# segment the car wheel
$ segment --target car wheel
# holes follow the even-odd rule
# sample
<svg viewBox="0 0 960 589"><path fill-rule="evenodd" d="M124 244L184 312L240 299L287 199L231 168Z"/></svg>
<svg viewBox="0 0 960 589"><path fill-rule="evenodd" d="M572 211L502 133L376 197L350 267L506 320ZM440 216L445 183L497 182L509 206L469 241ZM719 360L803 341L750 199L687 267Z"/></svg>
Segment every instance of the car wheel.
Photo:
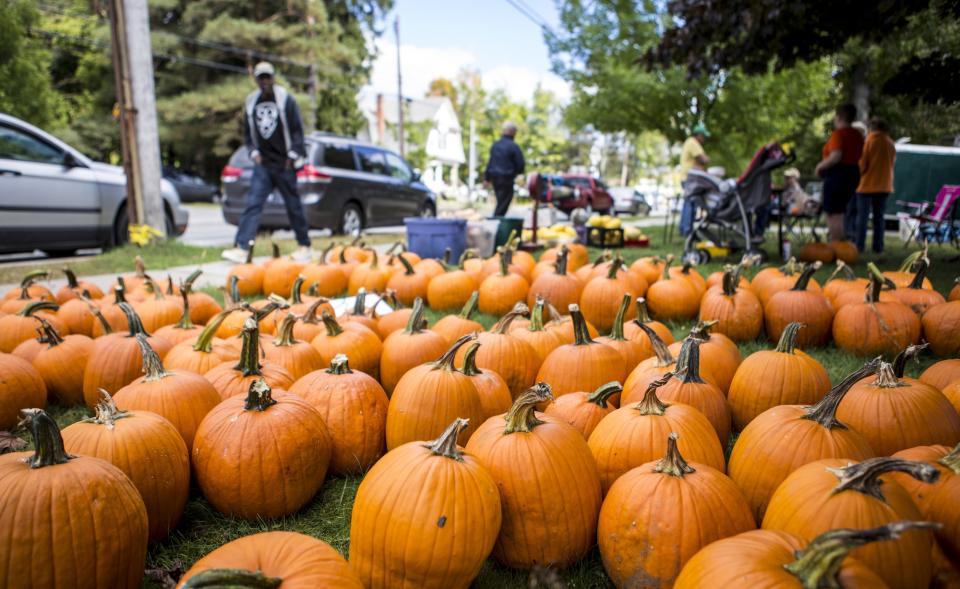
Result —
<svg viewBox="0 0 960 589"><path fill-rule="evenodd" d="M431 218L436 217L436 212L435 207L430 201L425 201L418 211L418 216L424 218Z"/></svg>
<svg viewBox="0 0 960 589"><path fill-rule="evenodd" d="M113 228L113 238L112 247L118 247L124 245L129 242L128 219L127 209L125 205L118 215ZM165 213L165 228L168 239L175 236L175 225L170 215Z"/></svg>
<svg viewBox="0 0 960 589"><path fill-rule="evenodd" d="M337 234L352 235L358 235L363 228L364 224L363 214L359 206L354 203L347 203L343 208L341 212L339 225L337 229Z"/></svg>

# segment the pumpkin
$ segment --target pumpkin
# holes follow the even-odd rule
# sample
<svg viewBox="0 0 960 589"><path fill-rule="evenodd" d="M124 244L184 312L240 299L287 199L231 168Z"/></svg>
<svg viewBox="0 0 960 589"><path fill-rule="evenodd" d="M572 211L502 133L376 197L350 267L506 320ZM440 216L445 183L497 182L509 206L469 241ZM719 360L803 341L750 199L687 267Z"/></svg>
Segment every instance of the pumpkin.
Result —
<svg viewBox="0 0 960 589"><path fill-rule="evenodd" d="M251 239L248 245L246 263L232 266L227 274L226 283L226 287L230 289L235 277L237 284L237 289L240 295L244 297L248 297L258 295L263 292L263 285L265 273L263 266L253 263L254 243Z"/></svg>
<svg viewBox="0 0 960 589"><path fill-rule="evenodd" d="M660 279L665 265L665 261L658 257L646 256L648 257L642 257L633 262L630 267L631 272L641 275L646 281L648 285L652 285Z"/></svg>
<svg viewBox="0 0 960 589"><path fill-rule="evenodd" d="M668 255L661 279L651 285L646 294L646 300L650 311L654 317L660 320L683 320L695 317L699 309L700 298L701 294L691 281L683 277L678 277L670 273L670 266L674 259Z"/></svg>
<svg viewBox="0 0 960 589"><path fill-rule="evenodd" d="M581 280L573 274L568 273L568 259L571 251L564 245L557 255L553 271L545 272L534 278L527 295L527 304L529 308L534 306L537 296L541 296L547 301L558 309L566 311L570 304L578 304L584 287Z"/></svg>
<svg viewBox="0 0 960 589"><path fill-rule="evenodd" d="M392 395L394 389L404 374L412 368L442 356L448 347L442 335L424 327L423 310L423 300L418 298L414 302L413 309L405 329L391 334L384 340L380 360L380 381L388 395Z"/></svg>
<svg viewBox="0 0 960 589"><path fill-rule="evenodd" d="M87 296L88 291L79 292L77 296L63 303L56 312L56 316L66 328L68 333L81 335L92 336L95 321L105 322L98 306ZM101 323L101 331L109 334L108 327L112 331L108 323Z"/></svg>
<svg viewBox="0 0 960 589"><path fill-rule="evenodd" d="M940 473L937 481L931 484L920 482L905 474L895 473L891 477L908 491L925 519L935 522L943 526L934 532L939 546L951 561L956 562L960 555L960 512L956 511L957 502L960 497L960 444L952 448L942 445L921 446L899 451L892 457L907 460L924 462L936 468Z"/></svg>
<svg viewBox="0 0 960 589"><path fill-rule="evenodd" d="M896 288L905 288L912 282L915 277L913 273L916 264L920 259L927 258L926 245L923 250L912 253L906 257L897 271L885 271L881 274L891 281ZM922 288L933 289L932 284L928 278L925 278L922 283Z"/></svg>
<svg viewBox="0 0 960 589"><path fill-rule="evenodd" d="M661 322L653 320L649 316L645 298L639 296L636 300L637 317L632 321L624 324L624 336L640 344L641 354L641 360L654 356L653 344L646 332L640 327L641 323L652 329L666 345L671 345L674 341L671 329Z"/></svg>
<svg viewBox="0 0 960 589"><path fill-rule="evenodd" d="M911 308L918 316L922 317L927 309L946 302L945 298L937 291L923 287L923 282L930 263L929 259L923 257L916 261L914 279L904 288L897 288L892 291L893 296L905 305Z"/></svg>
<svg viewBox="0 0 960 589"><path fill-rule="evenodd" d="M225 362L239 360L239 351L214 336L225 318L237 309L227 308L212 319L195 339L181 342L173 346L165 357L165 364L169 369L189 371L198 374L204 374L213 368Z"/></svg>
<svg viewBox="0 0 960 589"><path fill-rule="evenodd" d="M289 392L299 395L319 411L324 420L331 438L332 450L330 465L330 473L342 475L360 474L373 465L385 450L385 434L388 400L383 389L375 379L366 373L351 370L346 354L338 354L332 360L328 369L314 371L296 381L291 387Z"/></svg>
<svg viewBox="0 0 960 589"><path fill-rule="evenodd" d="M623 361L624 370L626 374L631 373L641 360L645 358L642 346L638 341L629 339L625 337L623 329L626 312L632 302L629 294L625 294L622 300L609 335L597 338L597 342L612 348L620 354ZM618 405L619 395L612 401Z"/></svg>
<svg viewBox="0 0 960 589"><path fill-rule="evenodd" d="M383 346L376 334L361 324L353 322L341 324L327 312L323 310L322 319L325 331L319 334L311 341L311 345L319 354L321 366L330 364L336 355L343 354L352 359L354 368L375 378L379 375L380 358Z"/></svg>
<svg viewBox="0 0 960 589"><path fill-rule="evenodd" d="M413 265L416 272L426 275L428 278L428 282L434 278L443 274L446 272L450 262L451 252L451 248L445 248L443 256L441 260L430 258L426 258L422 259Z"/></svg>
<svg viewBox="0 0 960 589"><path fill-rule="evenodd" d="M717 324L713 321L699 321L691 329L687 337L700 341L700 373L709 382L713 383L724 393L728 391L734 375L742 360L739 349L736 344L725 335L710 331ZM678 357L682 349L683 341L679 341L669 345L671 353Z"/></svg>
<svg viewBox="0 0 960 589"><path fill-rule="evenodd" d="M682 266L678 267L672 267L669 269L670 277L686 279L697 291L698 300L706 292L707 288L706 280L702 276L693 266L690 262L684 262Z"/></svg>
<svg viewBox="0 0 960 589"><path fill-rule="evenodd" d="M187 448L191 448L196 431L205 415L221 401L220 396L212 384L200 375L186 370L167 370L160 358L150 345L147 339L141 335L137 337L143 359L143 377L135 380L117 391L113 400L120 409L139 412L150 412L166 419L179 433Z"/></svg>
<svg viewBox="0 0 960 589"><path fill-rule="evenodd" d="M813 231L814 240L807 243L800 248L798 256L801 261L810 264L818 262L822 264L832 263L836 258L836 253L832 246L819 240L819 236Z"/></svg>
<svg viewBox="0 0 960 589"><path fill-rule="evenodd" d="M954 285L950 291L947 298L948 301L953 301L960 300L960 276L954 280Z"/></svg>
<svg viewBox="0 0 960 589"><path fill-rule="evenodd" d="M208 413L197 430L192 449L192 462L197 482L204 496L216 510L224 514L251 520L280 517L294 513L308 502L322 486L331 457L331 440L321 414L305 400L295 395L272 390L261 377L249 383L248 394L225 399Z"/></svg>
<svg viewBox="0 0 960 589"><path fill-rule="evenodd" d="M686 338L677 360L675 371L677 376L662 387L657 393L662 400L687 404L703 412L713 426L722 445L726 446L731 430L731 415L729 406L721 389L717 386L703 379L700 375L700 352L701 342L695 338Z"/></svg>
<svg viewBox="0 0 960 589"><path fill-rule="evenodd" d="M871 285L868 289L864 302L845 306L839 309L834 319L832 330L835 343L839 348L859 356L872 356L882 354L895 354L909 345L918 343L921 329L920 320L910 308L898 302L884 301L880 300L880 290L884 280L874 263L869 263Z"/></svg>
<svg viewBox="0 0 960 589"><path fill-rule="evenodd" d="M64 406L84 404L83 390L84 372L95 342L86 336L74 334L63 336L46 320L41 319L41 347L29 361L43 380L47 393L56 397ZM34 408L43 404L28 405Z"/></svg>
<svg viewBox="0 0 960 589"><path fill-rule="evenodd" d="M309 303L293 327L293 337L299 340L311 342L318 334L327 332L325 326L319 317L323 311L331 312L331 307L328 299L320 297Z"/></svg>
<svg viewBox="0 0 960 589"><path fill-rule="evenodd" d="M921 348L912 346L899 355L893 364L882 362L877 370L875 379L865 379L853 386L840 405L836 415L840 420L863 435L880 456L888 456L898 451L917 446L938 444L953 445L960 441L960 416L947 399L938 389L915 379L902 376L906 359Z"/></svg>
<svg viewBox="0 0 960 589"><path fill-rule="evenodd" d="M203 327L195 325L190 317L191 309L189 299L190 290L187 288L182 288L180 293L182 301L180 319L175 323L163 326L156 330L156 335L164 339L173 346L183 341L189 340L197 337L203 332Z"/></svg>
<svg viewBox="0 0 960 589"><path fill-rule="evenodd" d="M720 471L703 464L687 462L677 448L677 433L668 435L665 456L656 462L649 462L626 473L613 484L604 500L598 522L598 544L604 567L615 584L621 587L631 586L670 587L688 560L702 548L715 541L754 529L756 525L747 504L736 485Z"/></svg>
<svg viewBox="0 0 960 589"><path fill-rule="evenodd" d="M735 429L740 432L757 416L770 408L782 405L811 405L820 401L830 389L831 385L826 369L814 358L795 348L797 333L806 326L795 321L783 329L777 347L773 350L760 350L747 357L737 369L726 397L730 405Z"/></svg>
<svg viewBox="0 0 960 589"><path fill-rule="evenodd" d="M377 321L366 314L366 298L367 294L365 289L361 289L354 298L352 309L348 312L344 312L339 319L344 322L356 322L366 327L375 334L378 334L377 325Z"/></svg>
<svg viewBox="0 0 960 589"><path fill-rule="evenodd" d="M476 356L481 344L475 341L467 349L463 357L462 373L469 377L475 388L479 397L484 419L504 413L509 410L513 400L508 385L500 375L494 371L489 369L483 370L477 367Z"/></svg>
<svg viewBox="0 0 960 589"><path fill-rule="evenodd" d="M102 400L97 404L95 417L82 420L71 425L62 431L64 447L68 452L102 459L114 465L128 476L141 495L146 508L150 541L163 539L174 529L183 512L188 498L190 478L189 453L181 435L169 421L149 411L128 412L119 410L108 393L101 390Z"/></svg>
<svg viewBox="0 0 960 589"><path fill-rule="evenodd" d="M795 535L779 530L753 530L717 541L704 548L688 561L672 586L677 589L748 586L804 589L810 587L835 587L843 589L866 588L882 589L888 587L883 579L867 566L848 555L853 548L875 542L899 539L904 531L928 526L926 522L896 522L868 530L838 529L825 532L807 543Z"/></svg>
<svg viewBox="0 0 960 589"><path fill-rule="evenodd" d="M388 266L380 266L378 256L375 250L371 250L372 255L369 261L358 265L354 269L348 281L348 293L355 296L361 287L368 292L383 292L390 277Z"/></svg>
<svg viewBox="0 0 960 589"><path fill-rule="evenodd" d="M713 287L704 294L701 300L699 317L701 321L717 321L714 331L725 335L735 342L751 341L758 337L763 327L763 309L756 295L750 290L739 287L741 267L727 266L723 274L722 284L718 287Z"/></svg>
<svg viewBox="0 0 960 589"><path fill-rule="evenodd" d="M839 307L834 303L839 295L847 292L862 293L866 287L870 284L869 280L861 277L857 277L853 270L841 260L837 262L836 268L833 273L829 276L823 288L823 294L833 303L835 308Z"/></svg>
<svg viewBox="0 0 960 589"><path fill-rule="evenodd" d="M777 340L787 325L794 322L802 322L806 328L797 336L796 345L803 347L823 346L829 343L834 312L827 297L820 292L807 290L807 286L812 276L820 267L820 262L814 262L803 270L792 289L780 291L771 296L764 307L764 317L767 336Z"/></svg>
<svg viewBox="0 0 960 589"><path fill-rule="evenodd" d="M518 303L513 310L506 314L488 331L479 333L477 341L482 346L476 352L476 366L481 369L495 371L506 382L514 398L535 382L541 362L535 349L525 341L510 334L510 325L515 318L530 313L526 305Z"/></svg>
<svg viewBox="0 0 960 589"><path fill-rule="evenodd" d="M924 312L922 319L923 338L928 342L934 354L941 356L955 356L960 355L960 301L951 301L932 306Z"/></svg>
<svg viewBox="0 0 960 589"><path fill-rule="evenodd" d="M622 300L626 298L629 303L622 319L629 320L636 316L636 309L630 305L634 297L642 296L646 291L646 283L639 284L630 284L626 273L620 270L623 263L622 258L617 257L611 263L607 274L592 280L586 284L581 295L580 304L585 319L591 323L601 332L609 332L613 327L618 314L618 308Z"/></svg>
<svg viewBox="0 0 960 589"><path fill-rule="evenodd" d="M454 367L454 360L458 350L467 343L476 339L475 333L459 338L439 359L412 368L401 377L391 395L387 413L386 430L387 449L391 450L409 442L430 439L442 432L448 423L459 416L464 416L475 424L481 423L485 417L478 392L471 379ZM462 432L464 443L476 429L477 425L467 425Z"/></svg>
<svg viewBox="0 0 960 589"><path fill-rule="evenodd" d="M847 376L816 404L811 406L793 405L774 406L757 416L744 428L734 444L729 460L728 473L742 490L757 520L762 521L770 499L777 488L791 473L804 464L827 458L848 458L852 460L864 460L878 455L864 436L839 421L836 416L838 406L853 385L862 378L874 372L879 364L879 360L874 360Z"/></svg>
<svg viewBox="0 0 960 589"><path fill-rule="evenodd" d="M41 270L37 270L29 273L22 279L19 288L9 290L0 302L0 313L5 313L9 314L16 313L22 309L25 305L31 302L42 301L55 302L55 298L48 288L35 282L40 279L48 277L48 272Z"/></svg>
<svg viewBox="0 0 960 589"><path fill-rule="evenodd" d="M573 343L560 346L546 356L536 376L538 382L549 383L555 396L586 390L593 390L611 380L624 381L626 376L623 358L619 352L610 347L594 341L590 336L578 305L572 303L569 309L575 328L575 339Z"/></svg>
<svg viewBox="0 0 960 589"><path fill-rule="evenodd" d="M936 388L943 390L952 383L960 380L960 359L946 359L935 363L928 368L920 375L919 380Z"/></svg>
<svg viewBox="0 0 960 589"><path fill-rule="evenodd" d="M561 338L564 344L572 344L576 339L576 328L570 314L561 315L557 309L548 301L545 300L545 304L550 320L546 325L547 328L558 334ZM596 338L600 336L599 332L589 321L583 320L590 338Z"/></svg>
<svg viewBox="0 0 960 589"><path fill-rule="evenodd" d="M706 280L707 291L709 291L715 287L722 287L725 274L726 274L726 270L718 270L709 275ZM752 291L752 287L748 279L741 275L739 280L735 285L736 289L746 289Z"/></svg>
<svg viewBox="0 0 960 589"><path fill-rule="evenodd" d="M113 291L113 298L105 297L95 302L100 308L100 315L97 321L93 322L91 330L91 337L98 338L108 333L128 330L129 328L126 315L119 305L123 303L127 302L127 291L122 277L117 277L118 284ZM110 331L106 330L109 325Z"/></svg>
<svg viewBox="0 0 960 589"><path fill-rule="evenodd" d="M942 392L957 412L960 413L960 379L943 388Z"/></svg>
<svg viewBox="0 0 960 589"><path fill-rule="evenodd" d="M305 264L294 261L287 257L280 257L278 247L276 243L272 244L273 252L273 257L264 268L262 288L262 293L268 296L272 294L285 298L289 298L291 294L293 285Z"/></svg>
<svg viewBox="0 0 960 589"><path fill-rule="evenodd" d="M501 315L511 310L516 303L526 300L530 286L528 282L521 274L510 272L509 268L512 258L512 250L505 249L500 256L499 271L488 276L484 279L479 288L479 308L482 313L494 315Z"/></svg>
<svg viewBox="0 0 960 589"><path fill-rule="evenodd" d="M675 369L676 360L672 353L652 328L643 323L640 328L646 330L653 343L655 353L653 357L642 360L629 375L624 383L624 391L621 397L621 406L626 404L639 402L644 396L649 385L665 374Z"/></svg>
<svg viewBox="0 0 960 589"><path fill-rule="evenodd" d="M127 290L127 294L131 296L134 301L142 300L146 297L146 293L142 291L146 285L147 274L145 264L141 256L137 255L134 259L134 265L135 269L133 273L123 275L117 278L117 286L121 286Z"/></svg>
<svg viewBox="0 0 960 589"><path fill-rule="evenodd" d="M622 392L622 387L619 382L614 381L601 386L592 392L579 392L561 396L547 406L544 411L545 414L570 424L582 434L584 439L588 439L596 426L603 418L615 410L615 406L608 402L610 398Z"/></svg>
<svg viewBox="0 0 960 589"><path fill-rule="evenodd" d="M443 337L449 346L461 337L470 333L482 331L484 326L471 318L477 308L477 304L479 299L479 291L474 291L458 315L453 314L444 316L433 325L432 329Z"/></svg>
<svg viewBox="0 0 960 589"><path fill-rule="evenodd" d="M490 276L502 271L502 260L504 252L509 252L506 267L507 274L515 274L522 277L526 281L528 285L532 279L531 270L528 266L515 263L516 252L515 248L508 246L498 248L498 253L484 261L480 274L481 278L480 283Z"/></svg>
<svg viewBox="0 0 960 589"><path fill-rule="evenodd" d="M134 308L140 317L146 331L152 333L161 327L177 323L182 312L181 306L175 299L165 297L161 287L148 277L146 283L151 295L144 300L135 304Z"/></svg>
<svg viewBox="0 0 960 589"><path fill-rule="evenodd" d="M47 389L42 375L33 367L29 361L11 354L0 353L0 431L7 431L12 430L17 426L21 410L32 408L45 408L47 401Z"/></svg>
<svg viewBox="0 0 960 589"><path fill-rule="evenodd" d="M394 291L398 300L404 305L412 305L415 298L425 298L427 295L428 285L432 277L429 274L417 272L411 263L404 255L396 256L402 266L401 270L394 273L387 282L385 287Z"/></svg>
<svg viewBox="0 0 960 589"><path fill-rule="evenodd" d="M859 252L856 246L853 242L846 240L834 240L829 243L829 245L833 251L838 262L844 262L848 264L853 264L857 262L859 258Z"/></svg>
<svg viewBox="0 0 960 589"><path fill-rule="evenodd" d="M60 288L53 299L61 306L68 301L78 298L79 294L85 291L88 293L88 298L95 299L99 299L103 297L104 293L97 284L87 281L78 280L75 274L70 268L65 266L62 270L67 280L67 284Z"/></svg>
<svg viewBox="0 0 960 589"><path fill-rule="evenodd" d="M474 277L464 269L465 261L476 255L476 251L467 249L462 255L457 268L435 277L429 281L427 292L427 298L430 308L436 311L446 311L463 308L469 300L472 292L476 291L479 285Z"/></svg>
<svg viewBox="0 0 960 589"><path fill-rule="evenodd" d="M600 482L594 460L581 433L563 421L535 412L536 405L553 399L549 385L541 383L519 395L508 413L502 416L491 417L478 428L464 450L490 471L500 491L503 522L492 554L499 562L512 568L528 569L537 565L563 568L583 558L595 543L597 518L601 502Z"/></svg>
<svg viewBox="0 0 960 589"><path fill-rule="evenodd" d="M501 526L501 501L494 478L477 457L457 447L457 438L468 425L465 419L456 418L434 441L412 441L390 451L369 471L359 486L353 506L350 533L350 564L366 588L408 587L443 589L457 587L467 588L478 574L495 543ZM411 493L410 489L423 489L425 493Z"/></svg>
<svg viewBox="0 0 960 589"><path fill-rule="evenodd" d="M321 256L318 262L308 264L301 269L301 274L304 278L306 285L317 285L317 294L322 297L336 297L342 293L347 289L348 281L347 277L340 268L335 265L326 262L326 256Z"/></svg>
<svg viewBox="0 0 960 589"><path fill-rule="evenodd" d="M369 317L375 322L376 327L375 331L381 340L385 340L390 335L405 328L412 314L412 308L404 308L391 290L387 289L376 303L370 307L367 312ZM387 314L381 315L377 312L381 301L386 303L392 309Z"/></svg>
<svg viewBox="0 0 960 589"><path fill-rule="evenodd" d="M919 521L923 518L907 491L890 477L879 478L887 473L904 472L924 482L934 482L939 473L932 465L894 458L879 457L852 464L845 458L819 460L800 467L784 480L772 497L762 523L762 528L783 530L809 540L833 528L869 528L904 520ZM897 540L855 548L850 554L875 571L893 589L905 589L928 586L932 575L932 531L914 529Z"/></svg>
<svg viewBox="0 0 960 589"><path fill-rule="evenodd" d="M181 578L177 587L183 589L219 586L251 587L255 586L276 587L282 585L286 589L307 589L324 588L363 589L363 585L341 555L325 542L304 534L285 531L270 531L245 536L220 546L196 562Z"/></svg>
<svg viewBox="0 0 960 589"><path fill-rule="evenodd" d="M251 384L263 379L268 386L288 390L295 380L287 369L271 362L260 363L260 338L257 323L253 318L246 318L242 334L242 348L238 362L228 361L214 367L203 375L213 386L224 400L236 396L242 396L248 393Z"/></svg>
<svg viewBox="0 0 960 589"><path fill-rule="evenodd" d="M781 291L793 289L806 266L797 263L792 257L786 265L777 269L764 269L759 272L752 283L754 291L764 308L773 296ZM818 292L822 290L815 279L809 278L806 286L807 290ZM764 275L768 270L774 271Z"/></svg>
<svg viewBox="0 0 960 589"><path fill-rule="evenodd" d="M286 369L295 381L308 373L321 369L329 364L321 355L317 349L309 343L295 339L293 335L294 326L299 319L296 315L290 313L285 316L278 329L276 337L273 341L264 346L264 356L266 361L273 363Z"/></svg>
<svg viewBox="0 0 960 589"><path fill-rule="evenodd" d="M543 310L545 302L542 297L537 297L536 301L526 326L518 326L519 321L515 320L511 324L509 334L528 343L536 352L541 364L551 352L566 342L557 330L547 328L543 321Z"/></svg>
<svg viewBox="0 0 960 589"><path fill-rule="evenodd" d="M57 304L49 301L33 300L26 304L18 311L13 314L0 315L0 352L10 353L22 342L32 339L36 333L37 322L33 315L48 311L55 311L59 308ZM50 314L43 317L61 333L67 333L64 323Z"/></svg>

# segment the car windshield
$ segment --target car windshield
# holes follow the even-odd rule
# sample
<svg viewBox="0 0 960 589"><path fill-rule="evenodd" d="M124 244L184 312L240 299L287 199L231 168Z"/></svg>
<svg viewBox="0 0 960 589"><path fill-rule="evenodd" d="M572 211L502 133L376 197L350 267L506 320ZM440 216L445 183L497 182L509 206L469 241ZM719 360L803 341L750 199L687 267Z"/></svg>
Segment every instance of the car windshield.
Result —
<svg viewBox="0 0 960 589"><path fill-rule="evenodd" d="M589 179L585 178L571 177L564 178L564 183L569 186L582 187L590 188L590 183Z"/></svg>

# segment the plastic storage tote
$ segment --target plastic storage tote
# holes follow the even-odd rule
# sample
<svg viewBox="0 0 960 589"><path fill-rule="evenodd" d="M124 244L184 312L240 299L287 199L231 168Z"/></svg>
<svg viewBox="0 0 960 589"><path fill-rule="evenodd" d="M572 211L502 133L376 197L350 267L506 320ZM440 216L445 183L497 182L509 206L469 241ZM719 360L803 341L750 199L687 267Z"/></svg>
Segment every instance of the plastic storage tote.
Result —
<svg viewBox="0 0 960 589"><path fill-rule="evenodd" d="M451 249L451 260L458 260L461 255L466 248L466 220L459 219L419 218L404 218L407 234L407 248L423 258L432 258L441 259L447 247Z"/></svg>

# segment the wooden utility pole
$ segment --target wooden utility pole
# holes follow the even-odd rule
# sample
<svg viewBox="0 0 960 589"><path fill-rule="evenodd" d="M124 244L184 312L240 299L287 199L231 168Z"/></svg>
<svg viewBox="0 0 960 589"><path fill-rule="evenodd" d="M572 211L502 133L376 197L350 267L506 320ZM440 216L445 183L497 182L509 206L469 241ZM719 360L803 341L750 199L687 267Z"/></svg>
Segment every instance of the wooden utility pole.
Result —
<svg viewBox="0 0 960 589"><path fill-rule="evenodd" d="M395 20L396 51L397 55L397 81L398 103L398 135L399 153L401 157L405 156L404 110L404 102L402 88L401 61L400 50L400 34L399 15Z"/></svg>
<svg viewBox="0 0 960 589"><path fill-rule="evenodd" d="M112 41L112 52L117 100L119 110L123 163L127 184L127 213L130 226L148 225L162 235L166 236L166 222L161 190L161 171L148 10L147 0L110 0L110 18Z"/></svg>

